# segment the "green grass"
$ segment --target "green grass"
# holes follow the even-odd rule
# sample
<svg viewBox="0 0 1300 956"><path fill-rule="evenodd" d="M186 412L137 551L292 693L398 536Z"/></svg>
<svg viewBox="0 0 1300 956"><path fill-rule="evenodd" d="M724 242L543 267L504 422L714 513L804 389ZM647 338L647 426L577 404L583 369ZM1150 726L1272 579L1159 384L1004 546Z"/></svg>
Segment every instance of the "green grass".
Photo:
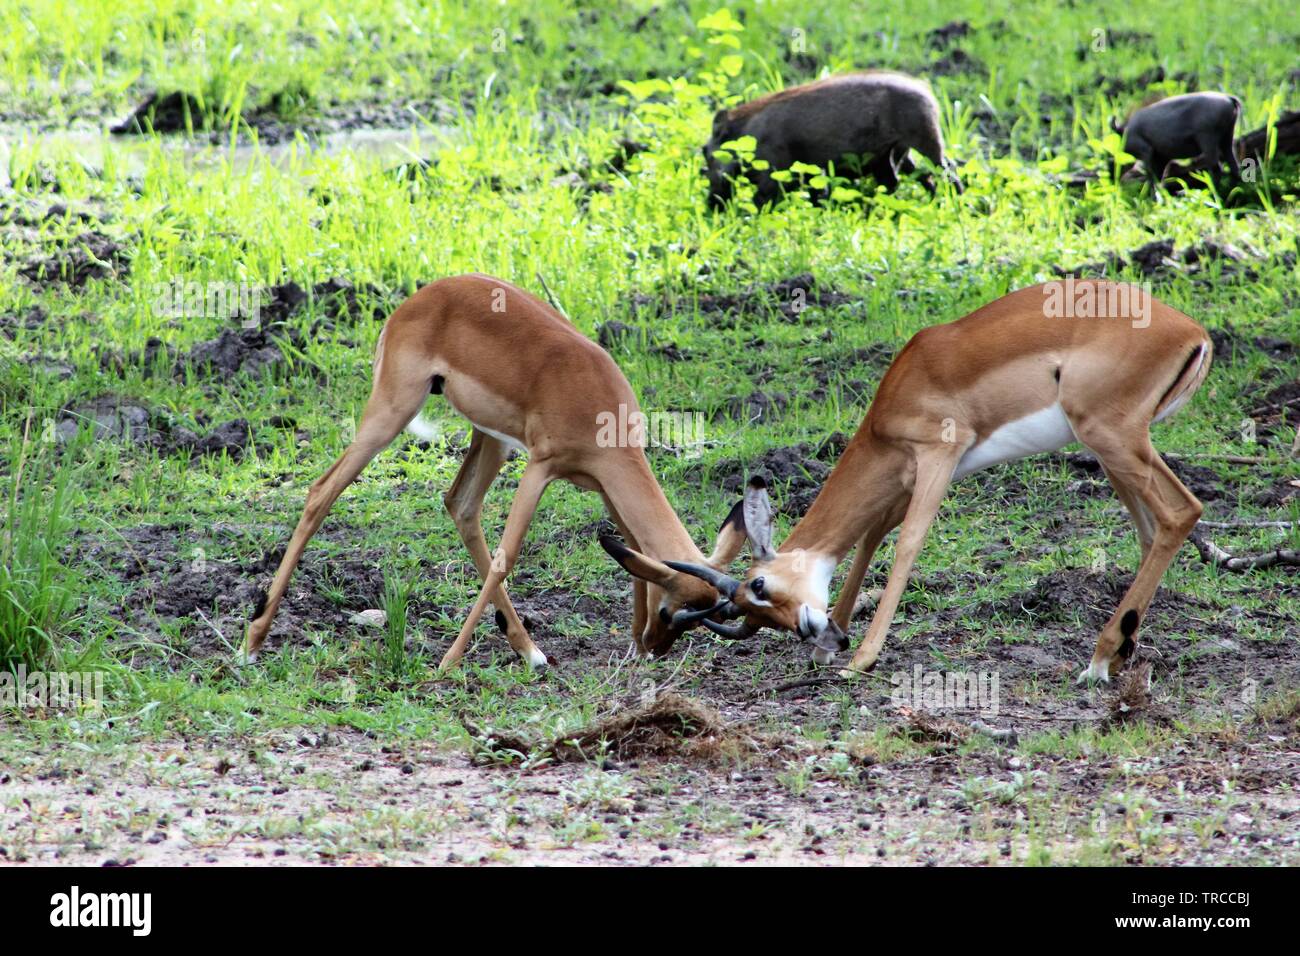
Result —
<svg viewBox="0 0 1300 956"><path fill-rule="evenodd" d="M12 446L14 467L4 490L5 521L0 528L0 670L16 671L19 666L33 672L58 661L63 636L76 626L75 596L68 569L63 565L62 554L71 522L67 511L70 471L56 467L50 446L39 438L32 443L29 420Z"/></svg>

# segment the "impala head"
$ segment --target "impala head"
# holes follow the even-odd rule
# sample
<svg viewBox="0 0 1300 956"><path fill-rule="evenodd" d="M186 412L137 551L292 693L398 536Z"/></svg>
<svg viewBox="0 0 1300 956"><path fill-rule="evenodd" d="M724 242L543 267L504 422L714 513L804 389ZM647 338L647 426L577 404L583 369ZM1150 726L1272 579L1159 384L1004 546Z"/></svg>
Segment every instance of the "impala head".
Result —
<svg viewBox="0 0 1300 956"><path fill-rule="evenodd" d="M814 657L821 663L828 662L835 652L848 649L848 636L829 618L829 582L835 566L834 558L801 550L775 552L771 543L773 512L764 481L756 477L749 482L743 503L744 528L750 542L754 562L743 581L731 578L711 568L672 561L666 563L672 568L709 580L728 601L720 615L727 618L744 617L743 623L728 625L707 620L702 623L726 637L747 637L765 626L797 634L815 645Z"/></svg>
<svg viewBox="0 0 1300 956"><path fill-rule="evenodd" d="M634 636L639 651L656 657L667 652L678 638L687 631L720 615L727 605L727 599L710 579L700 573L686 572L630 548L620 538L605 534L599 539L602 546L627 573L646 583L647 619L642 633ZM707 559L707 564L690 566L725 579L720 569L729 565L742 548L745 538L742 503L737 503L719 531L713 554Z"/></svg>

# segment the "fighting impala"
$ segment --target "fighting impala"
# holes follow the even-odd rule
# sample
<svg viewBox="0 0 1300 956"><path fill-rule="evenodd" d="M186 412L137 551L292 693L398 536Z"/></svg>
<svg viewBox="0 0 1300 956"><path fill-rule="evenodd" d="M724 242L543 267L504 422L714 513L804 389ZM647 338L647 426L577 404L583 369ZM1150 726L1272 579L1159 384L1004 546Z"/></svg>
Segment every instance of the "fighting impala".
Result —
<svg viewBox="0 0 1300 956"><path fill-rule="evenodd" d="M1080 681L1109 681L1135 649L1135 635L1168 564L1199 519L1203 506L1170 470L1151 444L1148 428L1186 403L1208 374L1212 353L1210 338L1195 321L1130 284L1070 280L1017 290L954 322L921 330L900 352L882 380L868 414L810 508L777 551L771 543L772 510L761 480L750 483L742 508L754 562L741 582L710 566L669 560L671 568L697 575L731 598L722 615L744 622L705 624L728 637L748 636L764 626L795 632L815 643L818 663L830 663L834 648L847 649L846 629L866 570L884 535L901 523L894 564L867 633L851 659L850 671L863 672L875 665L920 548L951 482L991 465L1061 448L1077 440L1094 453L1135 524L1142 555L1135 579L1099 635L1089 666L1079 676ZM833 610L828 615L829 587L834 569L856 544L857 552Z"/></svg>
<svg viewBox="0 0 1300 956"><path fill-rule="evenodd" d="M517 654L535 668L547 663L512 606L504 586L546 485L559 477L599 494L627 543L609 537L602 544L634 577L633 638L641 654L663 654L680 635L724 605L714 588L697 577L668 568L663 559L681 559L696 567L723 567L734 559L745 542L737 505L719 533L713 554L705 559L673 511L651 471L639 441L599 442L598 423L621 407L628 418L640 414L634 392L614 361L556 310L513 285L481 274L442 278L418 291L395 310L383 327L376 349L372 390L353 441L338 460L309 488L305 507L269 589L254 612L245 636L244 657L253 660L264 642L300 556L338 496L405 427L427 437L435 429L418 415L429 394L442 394L473 427L469 451L444 501L484 583L476 602L440 666L449 668L461 658L489 600L497 607L496 621ZM495 556L490 555L480 523L482 500L514 447L529 454Z"/></svg>

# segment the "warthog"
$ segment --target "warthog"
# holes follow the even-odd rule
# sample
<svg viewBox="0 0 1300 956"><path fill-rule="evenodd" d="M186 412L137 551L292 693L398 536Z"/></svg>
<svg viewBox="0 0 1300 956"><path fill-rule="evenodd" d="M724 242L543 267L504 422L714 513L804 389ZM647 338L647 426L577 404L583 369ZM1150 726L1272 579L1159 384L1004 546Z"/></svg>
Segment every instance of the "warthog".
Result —
<svg viewBox="0 0 1300 956"><path fill-rule="evenodd" d="M1141 161L1154 189L1173 160L1193 158L1192 168L1207 170L1218 176L1226 159L1233 177L1241 175L1234 149L1234 130L1241 111L1241 101L1234 96L1213 92L1198 92L1169 97L1135 111L1125 125L1111 121L1112 129L1123 137L1124 149Z"/></svg>
<svg viewBox="0 0 1300 956"><path fill-rule="evenodd" d="M916 170L907 153L913 148L947 173L960 190L960 182L950 169L939 124L938 105L927 83L899 73L874 71L836 76L784 90L720 112L714 116L712 135L704 148L710 189L708 202L717 209L732 196L733 181L740 172L739 159L714 156L722 144L749 135L757 141L754 158L766 162L768 168L748 169L747 175L757 188L756 201L760 205L780 199L782 185L770 175L799 161L824 168L834 162L837 173L867 172L890 191L897 187L899 174ZM926 181L927 188L934 193L934 183Z"/></svg>

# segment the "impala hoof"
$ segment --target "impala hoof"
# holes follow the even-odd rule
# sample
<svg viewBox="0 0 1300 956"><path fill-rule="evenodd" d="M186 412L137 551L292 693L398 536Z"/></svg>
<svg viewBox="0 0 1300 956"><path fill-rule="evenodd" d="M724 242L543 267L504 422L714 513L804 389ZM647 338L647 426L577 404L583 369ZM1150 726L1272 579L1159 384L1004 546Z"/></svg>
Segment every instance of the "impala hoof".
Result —
<svg viewBox="0 0 1300 956"><path fill-rule="evenodd" d="M1099 683L1110 683L1109 662L1100 662L1094 661L1077 676L1076 684L1093 686Z"/></svg>
<svg viewBox="0 0 1300 956"><path fill-rule="evenodd" d="M534 647L528 651L525 659L531 669L536 672L544 672L549 665L548 657L539 649Z"/></svg>

